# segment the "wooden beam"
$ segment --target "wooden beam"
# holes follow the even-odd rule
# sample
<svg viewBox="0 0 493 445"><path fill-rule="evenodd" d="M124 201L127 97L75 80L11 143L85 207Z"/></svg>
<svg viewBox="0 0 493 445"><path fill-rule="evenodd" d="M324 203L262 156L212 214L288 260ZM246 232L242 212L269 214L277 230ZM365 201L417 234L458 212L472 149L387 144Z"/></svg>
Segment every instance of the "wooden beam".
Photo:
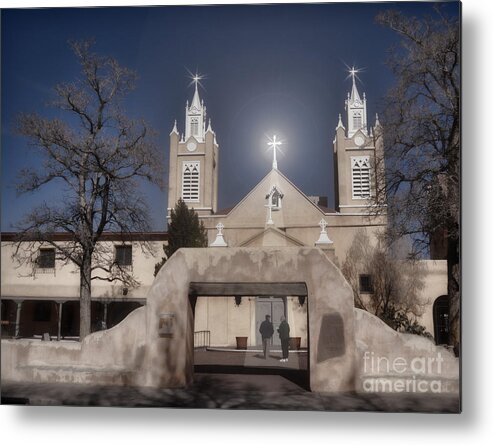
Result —
<svg viewBox="0 0 493 445"><path fill-rule="evenodd" d="M295 283L250 283L246 282L238 283L214 283L190 282L189 294L195 296L307 296L306 284L301 282Z"/></svg>

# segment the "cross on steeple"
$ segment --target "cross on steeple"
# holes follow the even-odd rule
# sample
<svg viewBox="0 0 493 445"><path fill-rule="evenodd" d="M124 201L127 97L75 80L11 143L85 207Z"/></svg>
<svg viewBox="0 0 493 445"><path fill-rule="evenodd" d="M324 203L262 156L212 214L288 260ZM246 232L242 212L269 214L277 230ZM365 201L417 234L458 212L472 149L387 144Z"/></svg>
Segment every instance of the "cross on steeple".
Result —
<svg viewBox="0 0 493 445"><path fill-rule="evenodd" d="M273 150L273 163L272 165L273 169L277 169L277 147L278 145L282 145L282 142L277 140L277 136L275 135L273 135L272 140L271 138L267 145L271 147Z"/></svg>
<svg viewBox="0 0 493 445"><path fill-rule="evenodd" d="M360 70L355 68L354 66L348 71L350 76L352 77L353 84L355 83L355 79L357 74Z"/></svg>
<svg viewBox="0 0 493 445"><path fill-rule="evenodd" d="M192 74L189 72L191 75L192 82L191 83L195 84L195 88L196 92L198 89L198 85L200 82L204 77L203 75L198 74L198 72L197 72L194 74Z"/></svg>
<svg viewBox="0 0 493 445"><path fill-rule="evenodd" d="M328 225L328 223L323 219L321 219L320 223L319 221L319 225L321 228L321 233L326 233L326 230L325 230Z"/></svg>

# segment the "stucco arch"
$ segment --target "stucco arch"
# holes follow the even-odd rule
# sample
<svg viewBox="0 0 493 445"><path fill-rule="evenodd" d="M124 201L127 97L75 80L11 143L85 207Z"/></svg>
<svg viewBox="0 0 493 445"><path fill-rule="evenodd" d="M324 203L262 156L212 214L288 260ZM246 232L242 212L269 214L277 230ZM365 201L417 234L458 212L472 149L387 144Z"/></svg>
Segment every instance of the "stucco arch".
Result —
<svg viewBox="0 0 493 445"><path fill-rule="evenodd" d="M137 378L137 384L166 387L176 387L189 385L193 377L193 313L189 297L189 287L192 282L286 283L301 282L306 284L308 299L308 333L310 348L310 386L313 391L341 391L354 389L354 315L352 290L339 270L319 248L231 248L181 249L166 263L157 276L149 292L146 310L146 331L145 352ZM159 333L160 320L171 320L170 331L164 335Z"/></svg>

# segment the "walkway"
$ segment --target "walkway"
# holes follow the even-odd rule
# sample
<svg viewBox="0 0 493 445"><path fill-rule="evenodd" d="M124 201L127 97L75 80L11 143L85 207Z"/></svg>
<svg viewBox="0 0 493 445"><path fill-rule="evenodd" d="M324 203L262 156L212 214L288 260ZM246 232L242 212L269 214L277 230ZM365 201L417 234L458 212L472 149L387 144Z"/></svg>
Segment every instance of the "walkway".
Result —
<svg viewBox="0 0 493 445"><path fill-rule="evenodd" d="M457 396L446 395L386 394L367 394L359 395L350 393L336 394L317 394L306 391L281 376L214 374L195 374L195 383L187 389L163 389L128 387L108 387L68 384L22 384L11 382L2 382L2 404L94 406L158 407L206 408L225 409L266 409L310 411L314 410L335 411L378 411L401 412L443 412L454 413L459 411L459 401Z"/></svg>

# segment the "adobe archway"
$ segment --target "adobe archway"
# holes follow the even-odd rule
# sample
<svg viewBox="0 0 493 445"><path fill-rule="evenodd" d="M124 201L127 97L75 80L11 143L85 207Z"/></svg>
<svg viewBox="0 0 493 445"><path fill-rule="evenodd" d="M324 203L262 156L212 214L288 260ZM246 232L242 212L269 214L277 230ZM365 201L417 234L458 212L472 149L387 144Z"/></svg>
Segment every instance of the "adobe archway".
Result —
<svg viewBox="0 0 493 445"><path fill-rule="evenodd" d="M146 332L145 351L136 383L144 385L167 387L182 387L191 383L193 376L193 315L189 297L190 284L195 282L204 283L304 283L309 301L308 310L310 351L309 355L310 385L312 391L345 391L354 389L354 359L355 355L353 293L340 271L321 250L314 248L233 248L181 249L168 261L157 276L149 293L146 309Z"/></svg>

